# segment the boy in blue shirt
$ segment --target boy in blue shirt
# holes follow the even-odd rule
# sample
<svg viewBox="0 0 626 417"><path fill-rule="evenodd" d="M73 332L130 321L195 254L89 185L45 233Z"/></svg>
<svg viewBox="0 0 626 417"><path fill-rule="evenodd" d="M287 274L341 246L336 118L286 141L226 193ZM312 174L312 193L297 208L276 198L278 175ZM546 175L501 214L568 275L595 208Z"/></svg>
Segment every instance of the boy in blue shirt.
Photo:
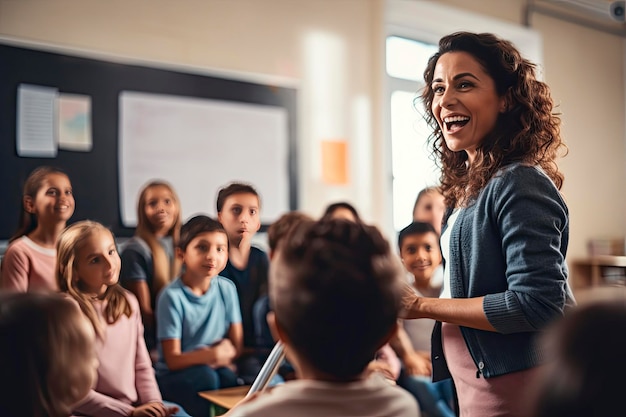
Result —
<svg viewBox="0 0 626 417"><path fill-rule="evenodd" d="M157 379L164 398L180 404L193 416L210 415L210 403L197 395L199 391L213 390L237 385L237 377L233 369L234 361L242 350L243 334L240 309L236 289L232 281L219 275L225 266L228 258L228 240L226 232L220 223L206 216L200 215L189 220L181 229L180 240L176 250L185 267L182 275L162 290L157 299L156 313L159 359L155 366Z"/></svg>

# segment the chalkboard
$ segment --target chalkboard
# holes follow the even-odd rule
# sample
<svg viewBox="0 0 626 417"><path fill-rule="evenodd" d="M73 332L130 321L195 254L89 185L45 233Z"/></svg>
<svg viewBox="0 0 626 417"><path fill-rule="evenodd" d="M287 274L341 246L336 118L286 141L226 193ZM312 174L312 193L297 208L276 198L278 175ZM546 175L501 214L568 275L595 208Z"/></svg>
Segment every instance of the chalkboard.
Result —
<svg viewBox="0 0 626 417"><path fill-rule="evenodd" d="M123 92L147 93L167 97L195 98L285 109L287 123L284 148L287 153L284 159L283 173L288 195L286 209L297 209L296 105L298 91L294 88L219 77L198 72L135 64L82 56L76 53L4 43L0 43L0 181L1 214L0 219L0 239L7 239L16 229L21 208L22 189L25 179L34 168L41 165L58 166L69 174L76 200L76 210L70 222L85 219L97 220L110 227L118 237L130 237L135 230L122 221L120 198L119 134L120 130L120 97ZM93 146L90 152L78 152L59 149L55 158L27 158L18 156L16 145L17 92L19 84L26 84L56 88L61 93L85 95L91 98L91 119ZM210 204L206 209L207 214L213 212L217 189L199 188L199 192L206 193ZM257 155L259 172L263 171L268 159L263 156L273 153L273 149L267 149L263 155ZM233 161L219 166L232 169L231 179L238 180L238 164ZM245 136L232 139L242 141L238 146L245 152L247 141L254 141L254 137ZM183 172L187 168L184 158L170 161ZM213 159L220 160L219 149L213 149L207 164ZM264 196L262 190L273 185L251 182ZM189 181L202 181L196 177L190 172Z"/></svg>

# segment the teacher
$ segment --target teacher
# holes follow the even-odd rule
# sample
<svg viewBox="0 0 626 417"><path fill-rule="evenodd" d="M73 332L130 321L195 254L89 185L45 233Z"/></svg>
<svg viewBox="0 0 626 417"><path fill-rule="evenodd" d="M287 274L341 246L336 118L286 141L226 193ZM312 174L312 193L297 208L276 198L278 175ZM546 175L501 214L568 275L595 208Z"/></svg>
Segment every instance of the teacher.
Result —
<svg viewBox="0 0 626 417"><path fill-rule="evenodd" d="M435 381L452 377L456 386L461 417L522 416L526 406L522 388L533 381L545 354L535 340L538 333L563 313L567 305L574 302L567 281L568 274L565 260L569 230L568 209L560 193L563 177L556 164L556 158L567 149L560 138L560 118L554 112L549 87L535 77L535 65L523 58L513 44L492 34L459 32L441 38L438 51L429 60L424 76L426 86L422 94L427 120L433 130L430 142L442 169L441 188L449 211L441 242L445 265L444 289L441 298L418 297L407 290L405 298L406 318L429 318L437 320L432 341L433 377Z"/></svg>

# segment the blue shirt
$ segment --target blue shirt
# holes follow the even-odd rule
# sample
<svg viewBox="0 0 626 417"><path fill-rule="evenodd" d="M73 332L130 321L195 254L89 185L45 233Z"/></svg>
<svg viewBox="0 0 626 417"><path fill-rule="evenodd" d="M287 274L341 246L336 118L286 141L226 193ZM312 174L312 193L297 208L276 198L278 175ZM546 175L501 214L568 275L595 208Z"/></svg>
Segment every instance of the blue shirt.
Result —
<svg viewBox="0 0 626 417"><path fill-rule="evenodd" d="M231 325L242 322L236 288L232 281L219 275L211 278L210 287L204 295L196 295L178 278L162 290L157 298L156 316L157 328L157 337L159 341L170 339L179 339L181 344L181 352L189 352L205 346L209 346L226 337ZM159 342L159 360L155 367L159 371L167 371L168 369L163 356L162 347Z"/></svg>

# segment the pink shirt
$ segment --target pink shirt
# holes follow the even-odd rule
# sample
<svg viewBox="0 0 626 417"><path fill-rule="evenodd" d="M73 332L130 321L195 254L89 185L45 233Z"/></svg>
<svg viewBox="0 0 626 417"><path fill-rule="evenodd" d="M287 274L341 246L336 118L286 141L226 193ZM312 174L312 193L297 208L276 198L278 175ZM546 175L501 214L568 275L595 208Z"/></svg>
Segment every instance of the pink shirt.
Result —
<svg viewBox="0 0 626 417"><path fill-rule="evenodd" d="M529 402L525 388L533 386L538 376L539 367L529 369L489 378L476 377L477 368L470 354L461 332L459 326L444 322L442 327L444 354L455 384L459 403L460 417L522 417L527 416L527 406Z"/></svg>
<svg viewBox="0 0 626 417"><path fill-rule="evenodd" d="M9 289L21 292L34 291L58 291L58 286L55 275L56 249L45 248L38 245L26 236L22 236L11 243L7 249L2 260L0 287L5 289Z"/></svg>
<svg viewBox="0 0 626 417"><path fill-rule="evenodd" d="M87 415L95 417L106 417L129 416L135 406L155 401L160 403L162 399L155 377L152 363L147 350L143 336L143 326L136 297L131 292L125 291L126 296L131 305L133 313L130 318L123 314L114 324L105 325L104 341L98 338L96 342L96 349L99 362L97 383L87 396L75 409L74 413ZM107 323L102 315L105 302L97 300L94 305L100 314L103 324Z"/></svg>

